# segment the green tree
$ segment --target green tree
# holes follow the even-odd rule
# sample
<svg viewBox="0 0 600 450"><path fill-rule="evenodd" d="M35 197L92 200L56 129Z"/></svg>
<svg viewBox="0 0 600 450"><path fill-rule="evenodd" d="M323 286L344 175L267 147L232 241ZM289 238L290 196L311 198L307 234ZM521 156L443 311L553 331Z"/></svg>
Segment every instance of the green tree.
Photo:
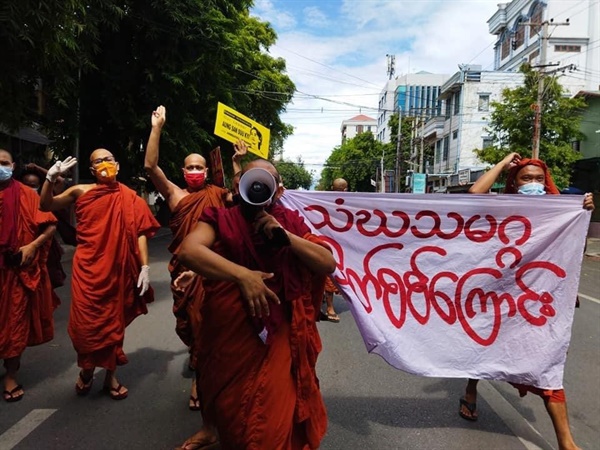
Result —
<svg viewBox="0 0 600 450"><path fill-rule="evenodd" d="M371 192L375 190L371 183L371 179L375 180L377 171L385 148L390 148L375 139L372 133L366 132L358 135L352 139L348 139L341 145L334 148L321 174L319 185L319 190L329 190L335 178L344 178L348 183L348 191ZM384 167L389 168L385 164L393 167L390 163L395 157L395 153L385 155Z"/></svg>
<svg viewBox="0 0 600 450"><path fill-rule="evenodd" d="M474 150L478 157L483 161L493 164L498 162L511 152L517 152L523 157L531 157L532 139L534 127L534 111L531 106L536 104L539 74L525 63L520 69L524 76L524 84L513 89L503 89L502 101L490 103L494 111L490 114L489 129L493 144L490 148ZM580 131L580 110L586 107L585 102L582 98L568 98L564 96L564 90L556 78L547 76L544 80L544 93L541 117L540 159L544 160L549 167L556 183L560 187L567 187L570 176L570 165L581 156L572 147L573 142L584 138Z"/></svg>
<svg viewBox="0 0 600 450"><path fill-rule="evenodd" d="M276 160L275 165L282 178L284 186L288 189L296 189L300 188L308 190L312 186L313 177L312 173L307 170L301 157L298 157L296 163L288 160Z"/></svg>
<svg viewBox="0 0 600 450"><path fill-rule="evenodd" d="M213 137L217 103L222 101L271 129L271 156L293 130L281 121L280 114L292 97L296 87L285 73L285 60L269 56L268 49L276 42L276 34L270 25L250 16L251 0L154 0L150 2L141 0L71 0L55 1L7 0L0 9L0 26L9 21L10 28L0 27L0 41L3 45L3 62L17 63L8 70L0 72L0 99L6 94L6 104L20 106L0 111L0 122L15 128L30 122L43 120L55 150L63 154L72 154L74 138L80 137L80 159L85 161L94 148L105 147L113 151L121 163L121 179L127 182L130 177L142 175L143 152L148 135L151 111L161 103L168 108L168 118L161 144L161 165L169 177L176 180L181 174L179 168L185 155L190 152L204 153L220 143L226 162L232 151L232 145ZM41 119L31 108L33 91L40 85L47 97L47 107Z"/></svg>

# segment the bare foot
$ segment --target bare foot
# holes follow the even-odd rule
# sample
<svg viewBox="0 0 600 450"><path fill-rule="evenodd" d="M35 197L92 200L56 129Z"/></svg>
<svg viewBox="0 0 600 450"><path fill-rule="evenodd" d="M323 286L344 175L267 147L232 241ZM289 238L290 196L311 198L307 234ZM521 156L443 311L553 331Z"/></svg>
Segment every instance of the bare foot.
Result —
<svg viewBox="0 0 600 450"><path fill-rule="evenodd" d="M18 384L14 376L9 376L7 372L4 381L4 388L3 397L6 402L15 402L20 400L24 397L24 392L23 387Z"/></svg>
<svg viewBox="0 0 600 450"><path fill-rule="evenodd" d="M218 448L218 437L214 428L209 426L204 425L198 432L191 437L186 440L182 446L178 447L177 446L177 450L197 450L201 449L203 450L214 449Z"/></svg>

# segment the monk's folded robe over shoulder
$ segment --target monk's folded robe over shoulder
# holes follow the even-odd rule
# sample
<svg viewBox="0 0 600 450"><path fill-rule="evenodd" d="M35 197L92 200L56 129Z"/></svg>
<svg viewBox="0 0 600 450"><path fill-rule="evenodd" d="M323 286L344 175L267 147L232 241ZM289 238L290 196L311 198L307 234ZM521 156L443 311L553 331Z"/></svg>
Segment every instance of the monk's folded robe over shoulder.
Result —
<svg viewBox="0 0 600 450"><path fill-rule="evenodd" d="M125 327L139 315L147 313L147 304L154 300L152 287L141 297L136 286L141 267L138 242L138 237L144 235L149 238L153 236L160 226L151 213L147 205L134 191L119 183L112 185L99 185L81 195L74 204L77 223L77 245L73 261L71 310L68 331L78 355L78 365L84 369L102 367L108 370L115 370L116 366L126 364L127 359L123 351Z"/></svg>
<svg viewBox="0 0 600 450"><path fill-rule="evenodd" d="M27 346L37 345L50 341L54 335L53 312L59 302L52 290L46 264L49 241L37 250L33 260L28 266L19 266L18 249L34 241L47 226L55 224L56 220L52 214L39 211L39 196L29 188L12 179L4 190L0 190L0 360L20 356Z"/></svg>
<svg viewBox="0 0 600 450"><path fill-rule="evenodd" d="M173 311L176 318L176 332L185 345L192 347L190 354L194 355L194 335L199 319L199 311L195 304L203 299L202 279L198 276L184 292L175 290L173 283L178 276L187 269L178 261L178 255L184 238L193 230L205 208L210 207L223 207L229 190L212 185L206 185L203 189L191 193L183 197L172 212L169 226L173 235L173 239L168 249L173 255L169 263L169 271L171 275L171 288L174 300ZM192 366L196 363L192 361Z"/></svg>
<svg viewBox="0 0 600 450"><path fill-rule="evenodd" d="M206 420L217 425L222 449L317 449L327 429L327 418L315 368L322 345L316 325L323 292L325 275L315 275L293 252L289 246L275 247L260 233L252 232L250 224L245 221L238 206L230 209L207 209L201 218L215 229L216 241L213 250L231 261L248 268L275 274L264 282L282 300L280 305L270 304L271 315L261 320L251 318L238 286L232 282L204 280L205 296L201 306L201 320L198 359L198 389ZM323 241L311 233L298 214L276 203L269 211L285 230L326 247Z"/></svg>

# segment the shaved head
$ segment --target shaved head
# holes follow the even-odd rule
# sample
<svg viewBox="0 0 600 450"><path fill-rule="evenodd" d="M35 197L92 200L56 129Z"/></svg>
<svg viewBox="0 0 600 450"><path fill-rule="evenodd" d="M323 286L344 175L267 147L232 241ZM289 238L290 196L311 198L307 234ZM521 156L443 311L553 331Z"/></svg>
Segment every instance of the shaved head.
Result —
<svg viewBox="0 0 600 450"><path fill-rule="evenodd" d="M347 191L348 185L347 181L342 178L338 178L333 181L332 188L333 191Z"/></svg>
<svg viewBox="0 0 600 450"><path fill-rule="evenodd" d="M280 175L274 165L270 161L263 159L256 159L247 164L246 165L243 170L243 174L250 169L256 168L260 168L265 170L269 172L275 179L279 184L281 181Z"/></svg>
<svg viewBox="0 0 600 450"><path fill-rule="evenodd" d="M192 153L185 158L184 163L184 168L189 166L190 165L195 165L200 164L206 167L206 159L201 155L196 153Z"/></svg>
<svg viewBox="0 0 600 450"><path fill-rule="evenodd" d="M90 163L95 160L98 159L107 157L111 156L115 156L109 151L106 149L100 148L95 150L94 150L90 156Z"/></svg>
<svg viewBox="0 0 600 450"><path fill-rule="evenodd" d="M11 163L15 162L13 160L12 154L8 151L4 149L0 149L0 159L5 160L6 160Z"/></svg>

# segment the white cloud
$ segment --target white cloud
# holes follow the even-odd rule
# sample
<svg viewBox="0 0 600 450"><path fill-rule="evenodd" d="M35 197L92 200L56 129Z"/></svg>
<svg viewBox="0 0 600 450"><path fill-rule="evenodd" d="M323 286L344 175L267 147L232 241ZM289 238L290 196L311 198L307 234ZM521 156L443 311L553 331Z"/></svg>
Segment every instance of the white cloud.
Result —
<svg viewBox="0 0 600 450"><path fill-rule="evenodd" d="M270 22L273 27L278 31L292 29L297 23L295 18L289 13L277 10L276 9L272 1L268 0L257 0L253 9L254 15L258 16L264 21Z"/></svg>
<svg viewBox="0 0 600 450"><path fill-rule="evenodd" d="M289 75L299 91L281 119L294 126L295 132L284 144L284 158L294 160L300 155L310 169L320 169L335 146L341 143L340 122L360 113L376 118L379 94L386 84L386 54L396 54L396 75L424 70L434 73L454 74L461 63L483 64L484 69L492 69L494 35L489 35L487 21L496 10L498 0L460 1L387 1L383 0L363 1L339 0L337 12L332 11L332 2L328 4L327 14L331 17L336 13L335 27L320 26L316 29L299 26L292 28L277 26L273 18L281 15L293 17L285 10L281 10L276 2L261 0L253 11L259 18L272 22L278 34L277 44L271 48L271 54L286 59ZM295 3L298 16L296 22L313 26L321 19L328 19L322 8L303 7ZM307 98L305 94L324 97L340 103L334 103L314 98ZM280 2L282 8L288 6L288 2Z"/></svg>
<svg viewBox="0 0 600 450"><path fill-rule="evenodd" d="M330 25L329 21L324 13L317 7L311 6L303 9L304 17L304 23L309 27L314 28L325 27Z"/></svg>

